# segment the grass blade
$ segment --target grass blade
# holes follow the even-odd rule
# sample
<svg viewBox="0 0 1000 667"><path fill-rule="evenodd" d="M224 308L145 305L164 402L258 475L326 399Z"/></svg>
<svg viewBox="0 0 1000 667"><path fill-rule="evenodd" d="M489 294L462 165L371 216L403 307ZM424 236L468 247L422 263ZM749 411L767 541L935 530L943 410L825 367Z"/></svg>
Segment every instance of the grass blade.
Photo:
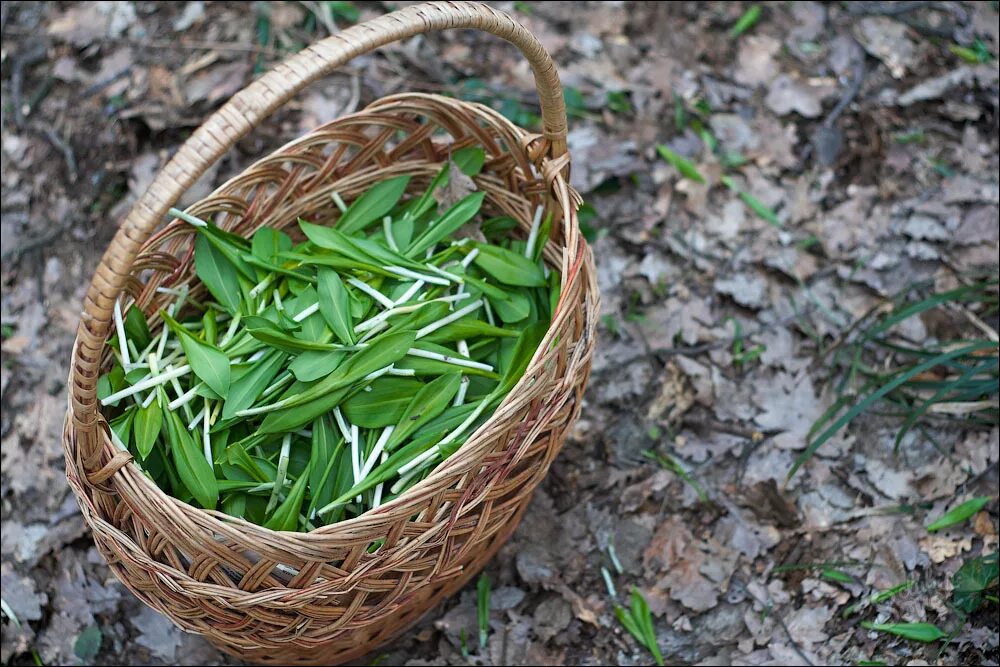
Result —
<svg viewBox="0 0 1000 667"><path fill-rule="evenodd" d="M657 146L657 152L681 174L681 176L697 183L703 184L707 182L704 177L690 161L671 150L665 145L661 144Z"/></svg>
<svg viewBox="0 0 1000 667"><path fill-rule="evenodd" d="M902 623L880 624L865 622L861 625L871 630L892 634L907 639L927 643L933 642L949 636L935 625L928 623Z"/></svg>
<svg viewBox="0 0 1000 667"><path fill-rule="evenodd" d="M985 507L991 501L991 497L983 496L974 498L959 505L942 516L927 526L927 532L932 533L965 521L972 517Z"/></svg>
<svg viewBox="0 0 1000 667"><path fill-rule="evenodd" d="M800 455L787 475L786 480L791 479L797 471L815 452L822 445L844 426L874 403L912 378L942 363L952 359L982 350L992 348L994 344L987 342L978 342L943 353L915 366L906 372L899 375L857 403L844 415L838 419L820 435L808 445L805 451Z"/></svg>

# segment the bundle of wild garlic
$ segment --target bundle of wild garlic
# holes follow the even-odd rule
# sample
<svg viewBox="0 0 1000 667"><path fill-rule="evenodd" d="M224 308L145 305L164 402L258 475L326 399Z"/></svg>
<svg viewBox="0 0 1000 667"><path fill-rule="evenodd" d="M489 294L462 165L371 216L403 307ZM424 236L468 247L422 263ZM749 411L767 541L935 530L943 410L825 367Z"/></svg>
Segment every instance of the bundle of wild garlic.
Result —
<svg viewBox="0 0 1000 667"><path fill-rule="evenodd" d="M134 306L114 309L113 368L99 379L98 395L109 416L113 442L133 453L145 474L173 496L277 530L304 530L356 516L408 490L467 440L517 383L546 330L558 296L560 277L540 260L551 224L537 212L527 241L505 237L516 221L498 217L475 224L484 196L481 191L465 195L439 215L435 194L448 186L450 168L473 176L483 165L483 152L475 148L458 151L421 196L403 201L409 176L379 182L348 206L334 193L341 215L334 229L298 221L307 241L297 245L283 232L263 227L248 240L175 209L172 214L196 227L194 271L209 293L201 302L185 289L158 288L174 299L160 314L163 330L151 334L145 315Z"/></svg>

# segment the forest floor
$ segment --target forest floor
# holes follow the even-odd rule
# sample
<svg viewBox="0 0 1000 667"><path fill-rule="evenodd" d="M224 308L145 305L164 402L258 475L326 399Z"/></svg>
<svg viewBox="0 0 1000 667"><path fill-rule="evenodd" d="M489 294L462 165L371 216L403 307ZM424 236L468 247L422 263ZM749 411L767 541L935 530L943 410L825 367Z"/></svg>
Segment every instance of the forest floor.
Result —
<svg viewBox="0 0 1000 667"><path fill-rule="evenodd" d="M588 202L580 218L593 245L603 299L600 338L582 416L518 530L486 570L492 585L489 639L479 648L475 581L383 651L381 664L645 664L652 658L620 625L601 568L606 568L623 605L634 585L647 601L663 657L672 664L994 664L1000 660L996 596L967 614L956 607L954 576L963 564L997 551L998 435L995 406L985 420L931 418L894 445L902 418L868 412L828 439L788 482L787 475L841 389L842 352L869 315L884 315L901 292L916 298L967 283L976 269L996 277L998 257L998 3L766 3L734 32L751 3L498 3L535 33L560 66L570 111L572 182ZM2 566L3 664L209 664L233 662L142 605L111 576L95 549L64 478L61 438L70 352L86 284L118 223L158 169L203 118L284 54L395 3L207 3L185 2L2 3ZM538 122L530 71L509 44L464 30L414 39L364 57L310 89L243 140L184 200L193 202L261 156L318 124L387 94L409 90L442 91L492 104L524 126ZM890 331L893 343L926 350L967 333L971 321L981 336L997 330L996 312L966 303L908 318ZM862 623L933 623L951 638L924 643L867 628ZM976 496L989 499L981 512L934 534L926 524ZM870 596L895 587L902 591L878 602ZM680 171L664 157L685 156Z"/></svg>

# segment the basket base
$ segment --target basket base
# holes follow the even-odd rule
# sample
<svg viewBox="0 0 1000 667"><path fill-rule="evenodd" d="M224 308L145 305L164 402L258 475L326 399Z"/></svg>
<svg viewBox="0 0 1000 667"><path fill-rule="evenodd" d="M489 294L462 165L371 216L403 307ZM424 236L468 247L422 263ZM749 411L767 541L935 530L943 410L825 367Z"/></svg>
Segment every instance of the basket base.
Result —
<svg viewBox="0 0 1000 667"><path fill-rule="evenodd" d="M419 599L412 599L398 611L388 616L376 625L362 632L355 631L321 644L306 648L299 646L277 655L271 650L259 650L249 651L206 635L207 640L220 650L243 661L264 665L340 665L377 652L378 648L401 636L437 607L440 602L458 591L480 572L511 536L521 521L530 501L521 505L506 527L494 535L488 545L484 545L478 556L457 574L433 587L423 588Z"/></svg>

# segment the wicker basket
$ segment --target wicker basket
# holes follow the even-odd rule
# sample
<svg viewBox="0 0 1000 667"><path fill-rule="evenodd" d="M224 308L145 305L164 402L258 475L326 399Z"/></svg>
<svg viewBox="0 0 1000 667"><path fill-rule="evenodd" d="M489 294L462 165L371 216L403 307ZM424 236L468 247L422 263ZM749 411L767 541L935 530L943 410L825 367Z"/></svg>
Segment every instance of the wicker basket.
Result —
<svg viewBox="0 0 1000 667"><path fill-rule="evenodd" d="M560 82L550 57L531 34L505 14L479 4L453 2L411 6L330 37L295 55L235 96L188 139L130 212L104 255L87 293L72 360L69 405L64 434L67 476L100 551L117 577L144 602L227 652L250 661L279 664L332 664L361 657L399 633L476 574L511 534L578 414L589 371L599 307L592 256L576 225L577 194L567 185L566 118ZM516 217L524 234L536 206L544 205L558 223L544 251L545 260L562 272L562 292L549 330L523 378L485 425L425 480L395 500L354 519L302 533L275 532L217 512L197 509L166 495L132 464L130 455L113 447L96 399L97 378L110 362L106 341L116 297L156 314L164 297L156 287L189 284L196 295L201 288L193 277L191 228L174 220L155 233L168 209L201 174L258 123L310 83L358 55L398 39L447 28L478 28L513 42L531 63L541 101L544 134L533 134L515 126L490 108L441 96L410 94L383 98L362 111L330 122L266 157L189 209L245 236L262 226L288 227L299 217L334 225L338 214L329 194L336 190L348 199L388 176L412 173L410 188L418 193L448 159L449 150L478 144L488 159L475 184L487 194L484 211ZM371 554L368 547L381 539L385 543Z"/></svg>

